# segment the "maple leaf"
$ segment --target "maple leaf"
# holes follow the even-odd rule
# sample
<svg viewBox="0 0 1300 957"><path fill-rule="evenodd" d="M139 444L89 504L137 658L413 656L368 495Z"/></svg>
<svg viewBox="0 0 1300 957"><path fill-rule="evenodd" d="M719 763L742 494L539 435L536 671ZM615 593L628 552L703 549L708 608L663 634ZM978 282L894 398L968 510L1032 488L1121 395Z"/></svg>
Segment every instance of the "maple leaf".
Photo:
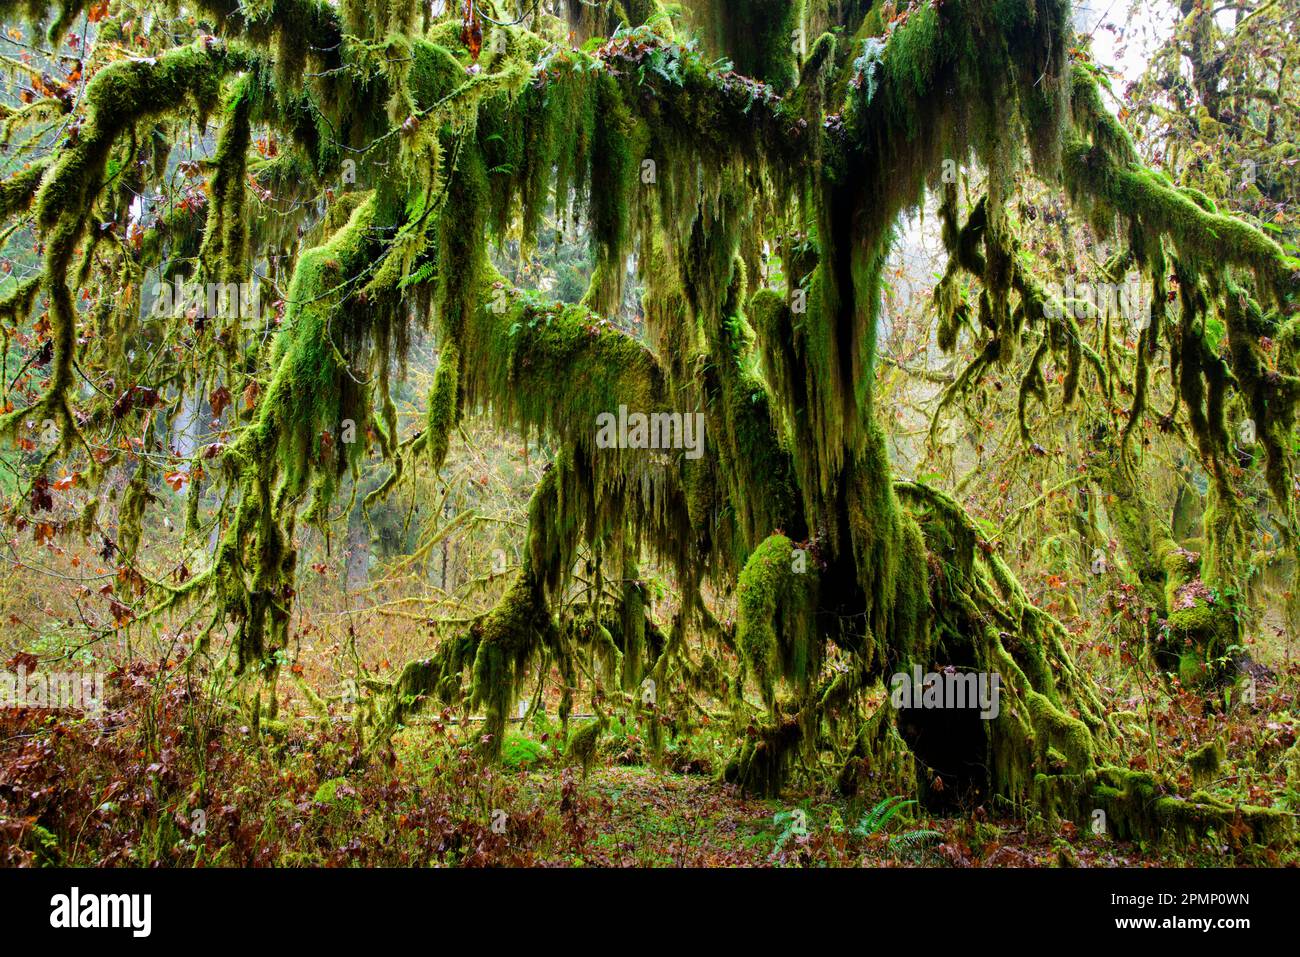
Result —
<svg viewBox="0 0 1300 957"><path fill-rule="evenodd" d="M53 509L53 499L50 493L50 484L44 476L37 478L33 483L31 494L31 507L33 511L48 511Z"/></svg>
<svg viewBox="0 0 1300 957"><path fill-rule="evenodd" d="M115 625L119 627L130 622L134 616L130 608L115 598L111 598L109 603L110 611L113 616Z"/></svg>
<svg viewBox="0 0 1300 957"><path fill-rule="evenodd" d="M6 668L10 670L15 670L22 668L29 673L36 671L39 665L39 659L35 654L20 651L16 653L9 659L5 663Z"/></svg>
<svg viewBox="0 0 1300 957"><path fill-rule="evenodd" d="M231 404L231 395L229 389L224 386L220 386L212 391L209 397L209 401L214 417L220 417L225 409Z"/></svg>
<svg viewBox="0 0 1300 957"><path fill-rule="evenodd" d="M142 595L146 589L146 583L140 572L127 564L117 567L116 574L117 579L123 586L127 587L137 595Z"/></svg>

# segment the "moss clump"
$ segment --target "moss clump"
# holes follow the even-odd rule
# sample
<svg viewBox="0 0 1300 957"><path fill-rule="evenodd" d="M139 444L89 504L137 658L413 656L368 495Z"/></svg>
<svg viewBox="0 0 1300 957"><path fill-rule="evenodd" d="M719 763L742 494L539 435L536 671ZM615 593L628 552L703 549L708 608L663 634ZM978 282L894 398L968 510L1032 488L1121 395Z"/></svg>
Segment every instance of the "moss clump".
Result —
<svg viewBox="0 0 1300 957"><path fill-rule="evenodd" d="M1157 662L1166 672L1178 675L1185 688L1216 688L1231 677L1234 651L1238 648L1240 625L1235 611L1208 587L1201 575L1202 556L1168 542L1160 551L1165 577L1165 606L1168 611L1163 630L1156 635L1154 649Z"/></svg>
<svg viewBox="0 0 1300 957"><path fill-rule="evenodd" d="M1254 271L1267 291L1288 287L1293 272L1281 247L1245 221L1211 211L1145 168L1117 159L1106 152L1105 144L1091 144L1076 134L1067 138L1063 158L1069 187L1074 198L1093 213L1098 223L1106 223L1106 232L1119 215L1138 221L1150 237L1168 237L1190 263L1241 265Z"/></svg>
<svg viewBox="0 0 1300 957"><path fill-rule="evenodd" d="M501 760L505 767L516 770L527 770L545 762L548 756L548 747L520 734L507 734L503 742Z"/></svg>
<svg viewBox="0 0 1300 957"><path fill-rule="evenodd" d="M1225 753L1222 743L1217 739L1212 739L1187 755L1187 763L1192 773L1194 784L1202 785L1216 774L1225 758Z"/></svg>
<svg viewBox="0 0 1300 957"><path fill-rule="evenodd" d="M1121 840L1186 841L1210 831L1223 834L1232 828L1244 828L1254 843L1266 845L1284 838L1293 828L1290 814L1278 809L1233 804L1204 791L1197 791L1186 798L1172 795L1149 773L1115 768L1100 768L1096 776L1096 783L1086 799L1097 802L1106 812L1108 831Z"/></svg>
<svg viewBox="0 0 1300 957"><path fill-rule="evenodd" d="M325 781L320 784L313 796L313 801L318 804L328 805L350 813L359 811L361 806L354 790L346 779L342 777L337 777Z"/></svg>
<svg viewBox="0 0 1300 957"><path fill-rule="evenodd" d="M566 741L564 758L567 764L579 764L582 768L584 782L585 781L598 750L601 735L608 730L610 722L601 705L602 693L598 685L591 699L596 718L572 729L569 733Z"/></svg>
<svg viewBox="0 0 1300 957"><path fill-rule="evenodd" d="M570 731L565 748L566 763L579 765L582 769L584 781L588 774L596 753L601 733L603 729L599 721L591 720L577 726Z"/></svg>
<svg viewBox="0 0 1300 957"><path fill-rule="evenodd" d="M753 551L739 577L737 592L739 609L735 642L770 708L775 706L777 681L782 679L790 682L801 692L817 677L820 666L820 642L814 622L816 570L799 561L792 542L785 535L771 535Z"/></svg>

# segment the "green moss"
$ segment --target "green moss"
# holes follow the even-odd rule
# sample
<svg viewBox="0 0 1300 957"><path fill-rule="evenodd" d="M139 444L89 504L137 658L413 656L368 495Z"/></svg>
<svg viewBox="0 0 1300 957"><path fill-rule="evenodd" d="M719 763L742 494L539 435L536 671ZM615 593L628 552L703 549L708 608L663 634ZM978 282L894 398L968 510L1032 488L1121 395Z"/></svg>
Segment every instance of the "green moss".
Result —
<svg viewBox="0 0 1300 957"><path fill-rule="evenodd" d="M775 726L763 729L743 743L724 769L724 780L739 786L743 794L777 795L788 778L791 764L797 752L797 746L802 737L802 730L797 720L783 720Z"/></svg>
<svg viewBox="0 0 1300 957"><path fill-rule="evenodd" d="M522 690L528 664L554 626L541 600L536 583L525 573L520 575L502 600L484 620L474 626L478 649L474 660L471 706L483 706L486 714L483 741L483 751L493 758L499 755L503 739L506 719Z"/></svg>
<svg viewBox="0 0 1300 957"><path fill-rule="evenodd" d="M365 403L344 356L375 330L362 320L368 314L355 306L342 308L356 288L354 278L373 262L372 233L374 206L372 198L359 204L348 221L325 244L305 252L299 260L289 287L285 320L271 357L276 371L258 415L257 427L263 440L276 443L290 493L301 495L313 470L334 461L337 470L363 450L363 443L343 444L337 439L343 420L352 419L358 434L363 434L367 420ZM371 302L369 316L387 304ZM326 431L333 437L327 443L321 437Z"/></svg>
<svg viewBox="0 0 1300 957"><path fill-rule="evenodd" d="M641 684L647 664L651 663L651 649L648 644L647 632L645 584L640 580L640 572L632 550L628 548L625 552L622 573L624 583L620 627L622 662L621 686L626 691L635 691Z"/></svg>
<svg viewBox="0 0 1300 957"><path fill-rule="evenodd" d="M795 80L797 62L795 36L802 19L804 0L755 0L744 9L743 13L731 4L715 0L699 3L700 12L718 47L726 51L733 61L737 72L767 83L780 93L786 92Z"/></svg>
<svg viewBox="0 0 1300 957"><path fill-rule="evenodd" d="M785 535L769 536L753 551L739 577L737 589L738 607L736 642L769 707L775 708L777 679L789 680L799 691L805 691L817 676L820 665L821 643L814 621L816 570L805 554L801 563L797 563L793 543Z"/></svg>
<svg viewBox="0 0 1300 957"><path fill-rule="evenodd" d="M117 542L123 558L129 563L135 559L142 533L143 517L148 504L154 499L149 489L150 469L142 464L136 470L128 484L119 509Z"/></svg>
<svg viewBox="0 0 1300 957"><path fill-rule="evenodd" d="M1213 739L1188 754L1187 762L1192 772L1194 784L1201 784L1216 775L1225 757L1224 748L1218 739Z"/></svg>
<svg viewBox="0 0 1300 957"><path fill-rule="evenodd" d="M577 764L582 768L584 779L589 772L595 756L602 729L601 722L593 720L574 727L569 734L565 748L566 763Z"/></svg>
<svg viewBox="0 0 1300 957"><path fill-rule="evenodd" d="M440 469L447 453L451 432L459 419L459 351L455 343L449 342L443 345L439 355L439 361L429 399L425 430L425 447L431 467L435 472Z"/></svg>
<svg viewBox="0 0 1300 957"><path fill-rule="evenodd" d="M1115 768L1100 768L1097 777L1097 784L1091 796L1106 811L1108 831L1121 840L1190 841L1194 836L1213 831L1223 835L1231 828L1245 827L1254 843L1268 844L1283 838L1293 827L1289 814L1277 809L1233 804L1200 790L1185 798L1171 795L1148 773Z"/></svg>
<svg viewBox="0 0 1300 957"><path fill-rule="evenodd" d="M246 77L236 85L226 108L226 116L219 135L213 160L215 169L209 185L210 208L198 257L205 274L220 282L246 282L247 228L244 219L244 202L246 186L247 155L251 139L250 119L251 99L249 91L250 80Z"/></svg>
<svg viewBox="0 0 1300 957"><path fill-rule="evenodd" d="M13 284L0 300L0 322L18 324L30 314L43 283L43 277L39 274Z"/></svg>
<svg viewBox="0 0 1300 957"><path fill-rule="evenodd" d="M76 138L63 143L35 198L36 221L46 234L44 265L54 348L53 368L40 405L62 423L64 444L68 447L81 432L67 403L73 381L73 358L76 347L76 310L68 284L70 266L104 182L106 167L117 139L137 123L194 102L201 115L210 111L217 100L223 73L244 63L243 58L228 53L224 46L198 43L148 60L121 60L98 71L86 86L84 94L88 116ZM10 429L18 419L12 417L2 425Z"/></svg>
<svg viewBox="0 0 1300 957"><path fill-rule="evenodd" d="M42 159L32 163L19 172L0 183L0 221L7 221L15 215L29 208L45 173L50 163L50 159Z"/></svg>
<svg viewBox="0 0 1300 957"><path fill-rule="evenodd" d="M362 808L355 791L344 777L337 777L325 781L320 784L313 796L313 802L331 806L350 813L358 812Z"/></svg>
<svg viewBox="0 0 1300 957"><path fill-rule="evenodd" d="M85 89L89 118L74 144L60 152L36 199L37 219L44 228L51 229L62 215L85 215L99 189L110 149L120 134L141 120L163 114L192 99L202 114L211 112L218 99L222 74L244 62L220 45L207 47L198 42L193 46L175 49L154 60L125 60L114 63L97 72Z"/></svg>
<svg viewBox="0 0 1300 957"><path fill-rule="evenodd" d="M1177 190L1151 172L1136 165L1120 163L1076 135L1067 139L1064 154L1067 183L1073 196L1086 207L1108 215L1112 222L1117 215L1138 221L1151 236L1167 236L1189 262L1242 266L1254 271L1265 289L1275 293L1292 283L1292 271L1281 248L1253 226L1237 219L1207 210L1182 191Z"/></svg>
<svg viewBox="0 0 1300 957"><path fill-rule="evenodd" d="M1045 758L1050 749L1064 757L1069 771L1075 774L1083 773L1093 766L1094 754L1093 742L1087 726L1081 721L1063 712L1044 696L1032 691L1024 695L1038 738L1040 757Z"/></svg>
<svg viewBox="0 0 1300 957"><path fill-rule="evenodd" d="M516 770L530 769L546 761L549 748L521 734L507 734L503 743L501 759L503 766Z"/></svg>

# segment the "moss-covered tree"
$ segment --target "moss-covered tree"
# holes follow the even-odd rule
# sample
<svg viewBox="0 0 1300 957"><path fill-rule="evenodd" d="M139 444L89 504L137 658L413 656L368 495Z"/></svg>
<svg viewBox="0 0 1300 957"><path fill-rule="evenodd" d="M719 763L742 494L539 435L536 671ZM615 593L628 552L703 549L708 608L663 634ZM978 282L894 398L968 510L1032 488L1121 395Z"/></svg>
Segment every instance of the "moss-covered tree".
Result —
<svg viewBox="0 0 1300 957"><path fill-rule="evenodd" d="M0 212L34 222L44 253L39 276L9 292L2 311L51 344L40 393L14 396L0 426L9 436L51 419L60 438L31 477L37 482L59 458L81 458L92 486L129 455L112 436L177 414L196 397L229 423L229 440L195 450L189 481L193 533L217 535L209 566L148 584L137 615L184 608L208 615L207 636L231 624L233 668L273 683L293 599L298 525L322 525L369 443L337 440L348 422L393 466L382 497L413 469L439 467L461 414L477 409L557 450L532 500L523 566L496 608L373 690L370 735L380 743L427 697L485 711L487 752L499 748L507 711L544 660L566 675L565 719L578 671L594 667L593 704L620 693L634 707L646 678L664 695L703 693L730 704L739 742L727 778L770 794L832 734L852 741L839 780L850 789L863 772L910 768L930 798L993 797L1079 818L1102 806L1123 834L1185 831L1241 814L1260 830L1280 826L1280 814L1165 793L1151 775L1116 768L1107 706L1067 653L1060 624L1030 602L1013 573L951 498L920 483L894 483L872 391L883 267L902 215L938 196L951 265L935 291L947 343L969 325L986 344L954 388L970 388L982 367L1009 361L1030 337L1069 369L1067 392L1105 368L1051 301L1009 206L1014 183L1027 174L1064 189L1100 232L1126 237L1134 264L1163 288L1170 269L1179 277L1180 308L1154 307L1146 342L1173 350L1179 406L1207 462L1224 462L1229 395L1242 393L1253 412L1279 509L1291 516L1292 429L1297 390L1294 264L1270 238L1140 164L1129 137L1101 103L1101 74L1070 57L1070 8L1063 0L928 0L920 3L694 0L678 10L651 0L450 4L202 0L175 8L183 19L141 17L142 6L112 0L76 76L6 119L31 135L14 141ZM495 243L533 244L548 212L589 225L593 271L581 304L563 304L513 286L492 263ZM916 665L998 673L1003 690L999 717L944 711L940 728L861 708L881 679ZM257 273L277 308L257 317L154 316L140 297L159 274L236 284ZM658 458L597 443L597 416L620 408L706 414L706 454ZM423 431L400 436L390 392L413 324L430 323L441 355ZM212 117L218 129L201 194L144 219L132 205L162 196L176 137ZM634 570L647 554L673 568L683 601L665 635L647 615ZM1242 542L1228 468L1214 471L1217 515L1204 564L1228 576ZM582 614L554 614L581 548L626 582L615 601L598 588ZM151 456L138 454L113 543L129 565L149 496ZM609 324L635 259L648 335L636 339ZM964 210L945 170L980 167L985 194ZM701 588L736 589L736 625L718 621ZM1206 316L1222 317L1233 347L1226 361L1205 344ZM1174 593L1195 572L1159 557ZM53 44L88 4L57 9ZM42 17L41 5L1 3L5 17ZM94 313L78 306L95 287L116 290Z"/></svg>

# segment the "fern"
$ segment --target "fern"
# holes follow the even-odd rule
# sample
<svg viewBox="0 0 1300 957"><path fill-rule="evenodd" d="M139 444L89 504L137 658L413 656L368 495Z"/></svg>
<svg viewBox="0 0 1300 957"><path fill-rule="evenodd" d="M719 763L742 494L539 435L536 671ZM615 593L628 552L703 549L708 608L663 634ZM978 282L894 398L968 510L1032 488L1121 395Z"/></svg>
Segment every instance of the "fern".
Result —
<svg viewBox="0 0 1300 957"><path fill-rule="evenodd" d="M783 828L777 839L770 856L777 855L791 838L804 836L808 833L806 812L801 809L797 809L793 811L782 811L774 815L774 824Z"/></svg>
<svg viewBox="0 0 1300 957"><path fill-rule="evenodd" d="M930 848L942 838L942 832L931 829L918 829L891 836L888 843L890 853L914 862L920 860Z"/></svg>
<svg viewBox="0 0 1300 957"><path fill-rule="evenodd" d="M931 829L915 829L888 836L887 847L890 854L915 862L922 858L930 846L942 838L942 832ZM884 799L864 814L852 831L855 836L866 838L878 833L883 833L887 825L901 810L917 802L898 796Z"/></svg>
<svg viewBox="0 0 1300 957"><path fill-rule="evenodd" d="M866 812L852 830L853 834L860 837L868 837L883 830L889 821L900 811L907 806L915 804L915 800L905 799L900 796L894 796L883 800Z"/></svg>

